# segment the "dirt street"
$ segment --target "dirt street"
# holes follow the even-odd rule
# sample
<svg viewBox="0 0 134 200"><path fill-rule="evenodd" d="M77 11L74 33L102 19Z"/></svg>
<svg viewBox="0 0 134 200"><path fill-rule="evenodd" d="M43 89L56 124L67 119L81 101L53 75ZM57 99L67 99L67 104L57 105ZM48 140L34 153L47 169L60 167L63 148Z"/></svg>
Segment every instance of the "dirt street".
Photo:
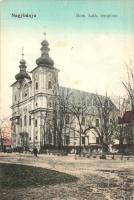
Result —
<svg viewBox="0 0 134 200"><path fill-rule="evenodd" d="M105 160L101 160L98 158L89 158L78 157L75 159L74 155L66 156L40 155L35 159L32 154L4 154L0 153L0 162L5 162L22 164L29 165L46 168L63 172L77 176L80 179L76 182L67 184L61 184L53 186L46 186L34 188L29 188L25 189L21 188L17 189L0 189L0 200L46 200L108 200L134 200L134 159L127 160L125 157L122 161L119 157L114 160L109 158Z"/></svg>

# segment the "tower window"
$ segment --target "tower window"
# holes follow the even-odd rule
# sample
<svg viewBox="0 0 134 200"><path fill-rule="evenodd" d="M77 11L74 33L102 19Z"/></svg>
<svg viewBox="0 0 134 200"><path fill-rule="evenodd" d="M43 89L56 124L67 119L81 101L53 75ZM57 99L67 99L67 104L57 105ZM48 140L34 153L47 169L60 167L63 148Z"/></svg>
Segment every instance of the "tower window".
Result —
<svg viewBox="0 0 134 200"><path fill-rule="evenodd" d="M27 116L25 114L24 119L24 126L28 125L27 124Z"/></svg>
<svg viewBox="0 0 134 200"><path fill-rule="evenodd" d="M22 127L22 118L20 118L20 127Z"/></svg>
<svg viewBox="0 0 134 200"><path fill-rule="evenodd" d="M31 116L29 116L29 125L31 125Z"/></svg>
<svg viewBox="0 0 134 200"><path fill-rule="evenodd" d="M36 141L38 138L36 135L35 137Z"/></svg>
<svg viewBox="0 0 134 200"><path fill-rule="evenodd" d="M36 82L36 86L35 87L37 91L38 89L38 82Z"/></svg>
<svg viewBox="0 0 134 200"><path fill-rule="evenodd" d="M37 127L38 123L36 119L35 122L35 127Z"/></svg>
<svg viewBox="0 0 134 200"><path fill-rule="evenodd" d="M52 89L52 82L50 80L48 83L48 89Z"/></svg>

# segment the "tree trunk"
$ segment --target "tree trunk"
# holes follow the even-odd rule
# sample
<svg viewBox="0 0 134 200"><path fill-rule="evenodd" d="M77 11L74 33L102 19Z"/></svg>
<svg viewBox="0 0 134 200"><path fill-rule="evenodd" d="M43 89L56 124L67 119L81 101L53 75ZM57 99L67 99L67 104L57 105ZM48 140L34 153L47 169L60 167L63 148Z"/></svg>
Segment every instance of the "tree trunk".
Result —
<svg viewBox="0 0 134 200"><path fill-rule="evenodd" d="M57 119L54 119L54 125L53 132L54 136L53 134L54 140L54 147L58 146L57 145Z"/></svg>
<svg viewBox="0 0 134 200"><path fill-rule="evenodd" d="M121 138L119 141L119 153L124 153L123 142L123 140Z"/></svg>
<svg viewBox="0 0 134 200"><path fill-rule="evenodd" d="M82 131L80 127L80 134L79 147L79 156L81 156L81 149L82 151L81 146L82 140L81 135L82 137Z"/></svg>
<svg viewBox="0 0 134 200"><path fill-rule="evenodd" d="M108 153L108 144L107 144L103 142L101 145L102 145L102 153Z"/></svg>
<svg viewBox="0 0 134 200"><path fill-rule="evenodd" d="M4 148L3 143L3 138L1 136L1 150L3 151Z"/></svg>
<svg viewBox="0 0 134 200"><path fill-rule="evenodd" d="M61 151L62 143L62 137L63 123L61 119L60 124L60 128L58 132L58 147Z"/></svg>

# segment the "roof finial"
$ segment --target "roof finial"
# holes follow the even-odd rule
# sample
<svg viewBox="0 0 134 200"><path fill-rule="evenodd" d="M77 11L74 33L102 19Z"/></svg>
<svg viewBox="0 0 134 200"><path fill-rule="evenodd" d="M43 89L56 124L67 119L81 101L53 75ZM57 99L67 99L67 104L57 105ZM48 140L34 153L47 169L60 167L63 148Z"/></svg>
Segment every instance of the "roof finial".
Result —
<svg viewBox="0 0 134 200"><path fill-rule="evenodd" d="M22 54L22 59L24 59L24 48L22 46L22 53L21 56Z"/></svg>
<svg viewBox="0 0 134 200"><path fill-rule="evenodd" d="M46 41L46 32L42 33L44 34L44 37Z"/></svg>

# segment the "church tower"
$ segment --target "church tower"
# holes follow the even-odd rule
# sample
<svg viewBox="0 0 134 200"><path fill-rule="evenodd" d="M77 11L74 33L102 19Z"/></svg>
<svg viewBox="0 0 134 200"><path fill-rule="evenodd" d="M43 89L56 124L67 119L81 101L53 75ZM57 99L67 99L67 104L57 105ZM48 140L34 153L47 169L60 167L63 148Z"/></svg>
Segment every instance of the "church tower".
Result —
<svg viewBox="0 0 134 200"><path fill-rule="evenodd" d="M58 74L59 70L54 67L54 61L50 58L49 53L50 50L48 40L47 42L46 37L41 43L41 55L36 61L37 66L31 71L32 77L32 96L34 97L32 101L32 108L31 112L30 112L33 117L33 126L34 144L39 147L43 147L48 145L54 145L54 140L52 123L53 113L53 107L56 95L57 95L58 89Z"/></svg>
<svg viewBox="0 0 134 200"><path fill-rule="evenodd" d="M26 72L27 65L26 67L26 62L23 57L24 55L23 51L22 54L22 59L20 60L20 64L19 66L20 70L18 74L15 75L15 77L16 81L11 85L12 89L12 107L11 105L12 113L12 119L11 117L12 123L12 135L14 147L19 147L24 146L26 149L28 146L28 142L29 136L28 132L30 132L29 129L29 127L27 125L27 116L29 113L29 104L28 100L31 95L31 78L27 71Z"/></svg>

